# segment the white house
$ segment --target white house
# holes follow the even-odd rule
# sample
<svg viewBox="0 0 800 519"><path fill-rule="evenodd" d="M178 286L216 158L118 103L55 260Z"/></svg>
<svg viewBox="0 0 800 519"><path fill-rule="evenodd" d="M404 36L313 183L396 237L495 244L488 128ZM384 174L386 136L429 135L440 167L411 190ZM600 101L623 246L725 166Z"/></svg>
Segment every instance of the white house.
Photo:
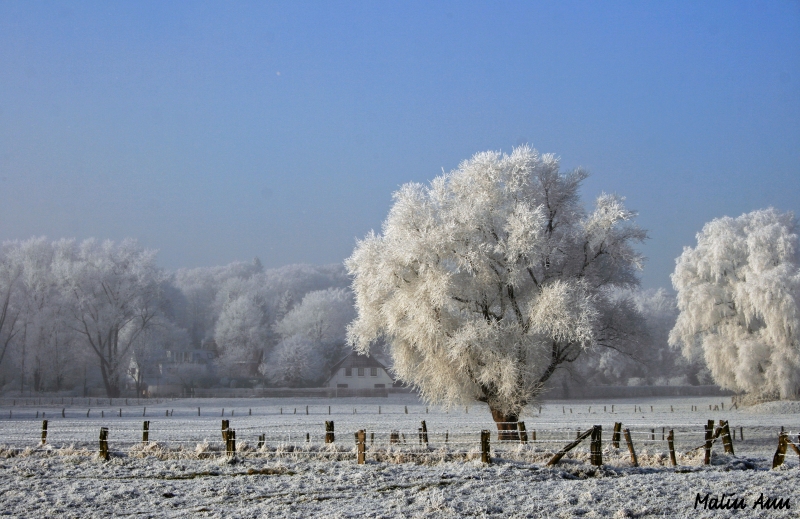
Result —
<svg viewBox="0 0 800 519"><path fill-rule="evenodd" d="M329 388L352 389L387 389L392 387L394 380L389 374L386 367L372 356L368 357L353 352L331 368L331 375L326 384Z"/></svg>

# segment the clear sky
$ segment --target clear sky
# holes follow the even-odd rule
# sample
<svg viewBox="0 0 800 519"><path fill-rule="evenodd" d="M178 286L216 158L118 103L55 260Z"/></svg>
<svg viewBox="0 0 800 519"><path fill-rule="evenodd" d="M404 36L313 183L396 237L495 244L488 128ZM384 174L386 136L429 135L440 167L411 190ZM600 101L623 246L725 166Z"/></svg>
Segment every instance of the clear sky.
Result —
<svg viewBox="0 0 800 519"><path fill-rule="evenodd" d="M390 206L392 192L407 181L426 182L480 150L508 150L522 142L561 156L563 167L585 166L592 174L585 186L587 201L603 191L624 195L651 236L642 251L649 259L642 277L645 287L668 286L675 258L709 219L769 206L800 213L800 2L741 2L428 2L18 2L0 1L0 238L61 237L138 238L144 246L160 249L159 262L168 269L221 264L258 256L267 267L299 262L338 263L351 253L356 239L381 226Z"/></svg>

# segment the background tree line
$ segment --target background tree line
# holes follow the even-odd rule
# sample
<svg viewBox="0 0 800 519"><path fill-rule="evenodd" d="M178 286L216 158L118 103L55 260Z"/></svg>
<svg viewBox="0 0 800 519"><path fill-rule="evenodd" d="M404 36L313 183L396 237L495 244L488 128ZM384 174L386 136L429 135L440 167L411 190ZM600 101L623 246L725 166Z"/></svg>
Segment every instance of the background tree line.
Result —
<svg viewBox="0 0 800 519"><path fill-rule="evenodd" d="M259 261L232 263L226 266L165 271L156 265L156 251L144 249L134 241L60 240L51 242L42 237L4 243L0 252L0 386L5 391L86 391L99 386L111 398L132 390L143 391L154 383L192 387L256 382L277 385L315 385L324 380L332 363L343 355L346 325L355 315L344 266L291 265L276 269L264 269Z"/></svg>
<svg viewBox="0 0 800 519"><path fill-rule="evenodd" d="M356 317L349 279L343 265L292 265L265 270L259 260L168 272L157 267L155 251L144 249L134 241L63 240L49 241L41 237L3 243L0 253L0 386L7 393L69 390L80 395L100 387L109 397L143 391L156 384L192 388L254 383L277 386L313 386L324 382L331 366L351 350L346 344L346 326ZM668 347L666 337L678 314L674 298L664 292L631 290L618 292L614 297L630 302L646 318L648 339L628 351L605 350L588 353L560 374L569 383L615 384L680 382L697 383L696 369ZM382 348L375 345L373 352L382 353Z"/></svg>

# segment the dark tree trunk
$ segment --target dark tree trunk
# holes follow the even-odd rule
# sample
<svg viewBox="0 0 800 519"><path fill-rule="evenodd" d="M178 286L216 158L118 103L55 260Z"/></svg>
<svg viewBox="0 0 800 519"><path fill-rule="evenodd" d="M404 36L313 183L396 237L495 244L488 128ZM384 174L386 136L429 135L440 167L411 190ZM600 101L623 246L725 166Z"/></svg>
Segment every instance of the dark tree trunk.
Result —
<svg viewBox="0 0 800 519"><path fill-rule="evenodd" d="M120 389L120 385L114 373L109 373L110 370L107 370L104 364L101 363L101 373L106 392L107 397L112 398L116 398L120 397L121 393Z"/></svg>
<svg viewBox="0 0 800 519"><path fill-rule="evenodd" d="M512 414L506 414L496 409L490 408L492 417L496 424L498 431L498 438L500 441L507 440L519 441L518 426L518 415Z"/></svg>

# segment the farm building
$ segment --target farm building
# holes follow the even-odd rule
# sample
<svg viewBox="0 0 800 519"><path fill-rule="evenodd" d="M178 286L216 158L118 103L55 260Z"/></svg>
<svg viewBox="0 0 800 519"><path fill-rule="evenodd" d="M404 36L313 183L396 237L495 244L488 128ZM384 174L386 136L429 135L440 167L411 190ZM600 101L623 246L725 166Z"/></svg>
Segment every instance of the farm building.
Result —
<svg viewBox="0 0 800 519"><path fill-rule="evenodd" d="M394 380L388 372L387 368L373 356L364 356L353 352L331 368L331 375L326 384L329 388L352 389L387 389L393 386Z"/></svg>

